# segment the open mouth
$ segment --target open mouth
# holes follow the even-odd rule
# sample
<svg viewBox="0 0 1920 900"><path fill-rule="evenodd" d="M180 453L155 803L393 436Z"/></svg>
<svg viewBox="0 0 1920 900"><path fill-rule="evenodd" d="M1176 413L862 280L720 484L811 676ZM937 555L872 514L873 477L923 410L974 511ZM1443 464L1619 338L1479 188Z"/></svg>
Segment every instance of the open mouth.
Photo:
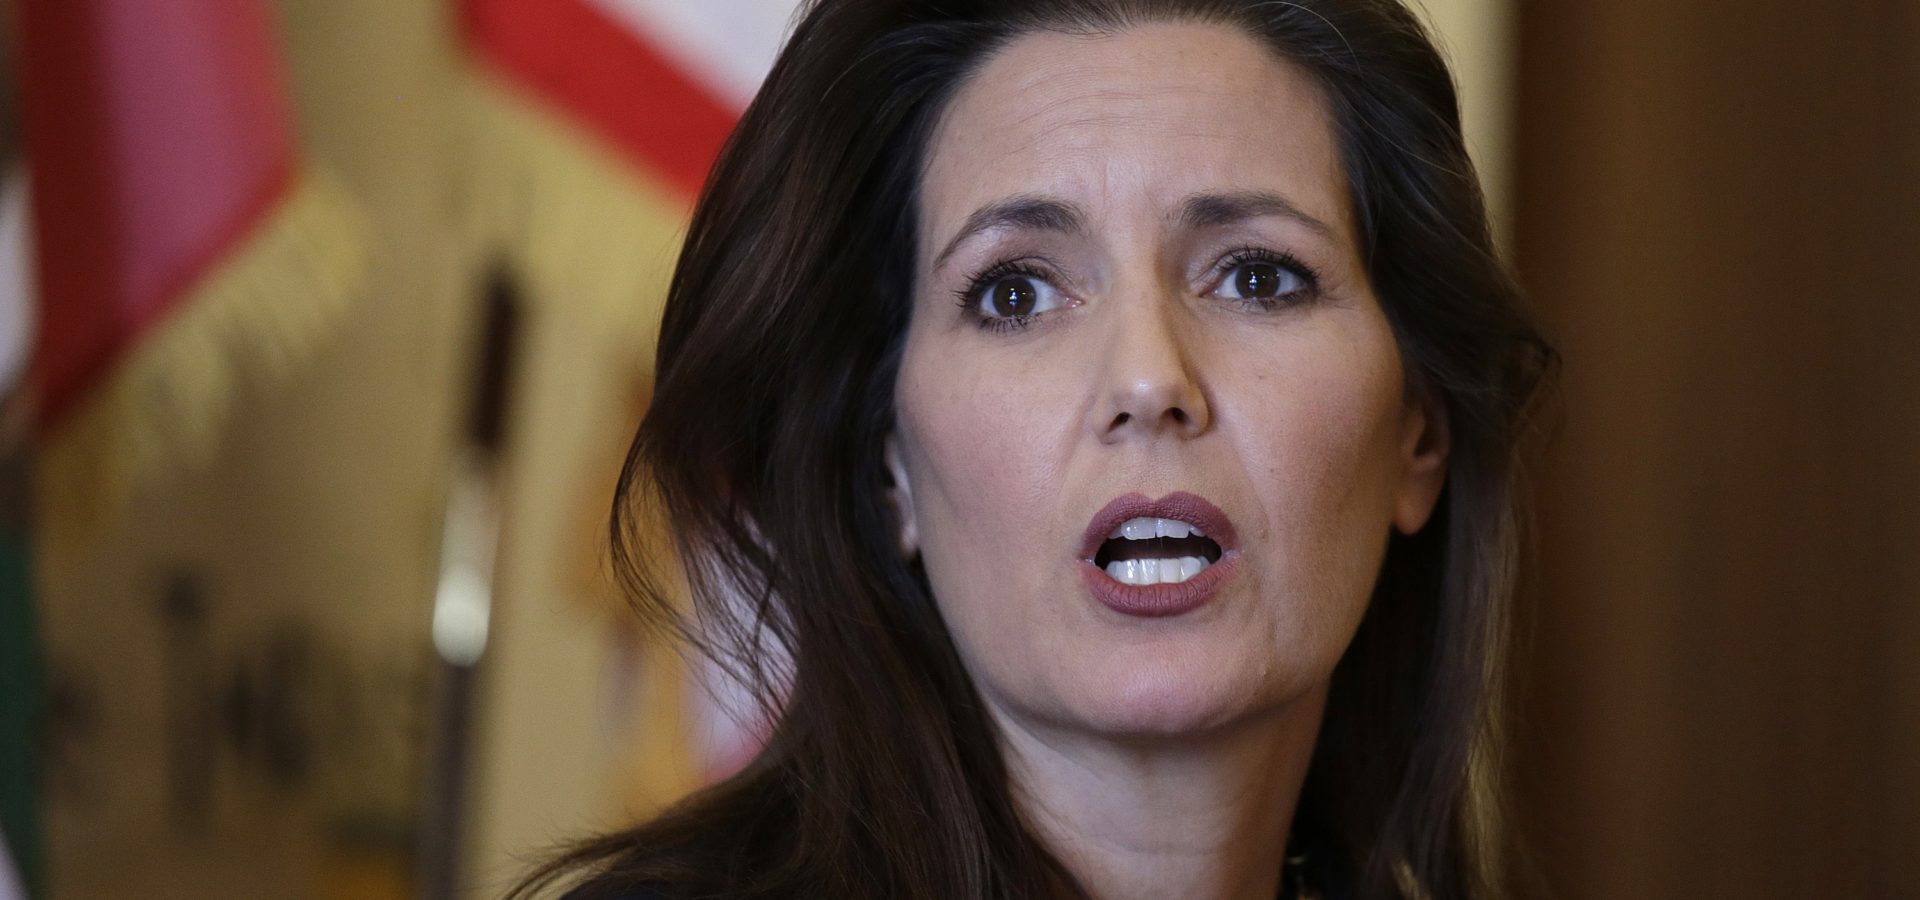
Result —
<svg viewBox="0 0 1920 900"><path fill-rule="evenodd" d="M1241 557L1235 525L1218 507L1197 494L1179 490L1155 500L1136 492L1117 497L1094 515L1083 536L1078 567L1094 600L1127 616L1160 619L1178 616L1208 604L1233 579Z"/></svg>
<svg viewBox="0 0 1920 900"><path fill-rule="evenodd" d="M1220 544L1205 535L1200 526L1180 519L1142 516L1125 520L1100 544L1092 562L1115 580L1128 585L1179 584L1193 578L1220 559L1222 552Z"/></svg>

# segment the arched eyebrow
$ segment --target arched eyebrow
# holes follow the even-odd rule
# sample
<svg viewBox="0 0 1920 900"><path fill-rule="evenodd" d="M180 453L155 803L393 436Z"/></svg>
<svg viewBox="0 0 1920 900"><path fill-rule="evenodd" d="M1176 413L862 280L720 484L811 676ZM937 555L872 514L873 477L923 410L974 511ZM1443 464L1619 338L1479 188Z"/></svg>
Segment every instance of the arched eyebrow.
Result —
<svg viewBox="0 0 1920 900"><path fill-rule="evenodd" d="M1076 233L1084 231L1085 216L1078 207L1070 203L1038 195L1024 194L1007 198L984 206L972 213L955 235L935 258L933 269L939 270L965 241L984 232L999 228Z"/></svg>
<svg viewBox="0 0 1920 900"><path fill-rule="evenodd" d="M1229 225L1250 219L1275 216L1294 220L1330 240L1337 238L1334 230L1323 221L1307 213L1281 195L1259 191L1199 194L1188 197L1182 204L1176 218L1177 224L1188 229L1199 229Z"/></svg>
<svg viewBox="0 0 1920 900"><path fill-rule="evenodd" d="M1084 232L1086 216L1073 204L1039 195L1021 194L991 203L974 211L935 258L932 269L939 270L965 241L987 231L1000 228L1077 233ZM1294 220L1330 240L1336 237L1334 230L1323 221L1307 213L1281 195L1260 191L1195 194L1184 200L1175 218L1177 224L1188 229L1218 227L1256 218L1276 216Z"/></svg>

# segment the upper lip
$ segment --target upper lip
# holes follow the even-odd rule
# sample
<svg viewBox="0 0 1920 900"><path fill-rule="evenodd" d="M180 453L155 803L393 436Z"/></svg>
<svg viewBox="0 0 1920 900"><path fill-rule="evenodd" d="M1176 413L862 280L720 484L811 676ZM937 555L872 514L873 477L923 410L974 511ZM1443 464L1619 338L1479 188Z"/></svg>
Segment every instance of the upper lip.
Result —
<svg viewBox="0 0 1920 900"><path fill-rule="evenodd" d="M1199 527L1204 535L1218 544L1224 554L1237 548L1237 534L1227 516L1215 505L1199 495L1177 490L1156 500L1137 492L1120 496L1111 501L1094 516L1085 532L1080 558L1093 560L1100 547L1117 528L1128 520L1139 517L1153 517L1180 520Z"/></svg>

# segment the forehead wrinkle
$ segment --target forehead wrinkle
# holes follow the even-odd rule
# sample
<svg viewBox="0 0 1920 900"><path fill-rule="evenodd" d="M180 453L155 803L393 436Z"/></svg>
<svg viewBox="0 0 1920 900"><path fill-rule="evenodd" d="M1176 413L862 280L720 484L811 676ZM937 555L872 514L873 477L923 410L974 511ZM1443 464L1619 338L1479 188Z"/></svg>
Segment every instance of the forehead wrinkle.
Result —
<svg viewBox="0 0 1920 900"><path fill-rule="evenodd" d="M1051 64L1053 55L1022 54L1019 41L994 51L974 73L939 119L932 137L936 147L953 148L956 126L968 129L962 157L950 150L929 155L922 181L936 169L948 172L945 207L957 214L1015 191L1098 203L1104 185L1141 162L1114 151L1130 134L1144 133L1191 148L1196 144L1235 145L1263 156L1311 151L1301 162L1320 156L1318 148L1284 135L1277 146L1234 126L1233 109L1251 100L1286 118L1309 115L1318 122L1299 121L1301 126L1331 130L1324 92L1289 61L1262 51L1260 60L1293 77L1282 95L1244 96L1246 85L1236 80L1189 78L1172 85L1147 78L1140 67L1097 58L1062 68ZM1351 213L1344 190L1326 198L1311 190L1296 194L1296 184L1250 184L1236 166L1224 170L1186 173L1187 195L1209 189L1228 194L1235 189L1274 188L1341 234L1352 229ZM991 185L992 179L954 177L974 169L1030 172L1037 180ZM1332 184L1344 185L1336 140L1331 149ZM1018 55L1021 63L982 81L979 76L997 64L1010 64L1009 55ZM1055 35L1080 43L1097 43L1113 35ZM1179 54L1153 70L1165 74L1189 54ZM938 233L929 233L923 252L935 250ZM1193 160L1205 164L1214 154L1205 152Z"/></svg>
<svg viewBox="0 0 1920 900"><path fill-rule="evenodd" d="M1003 162L1030 157L1041 161L1040 170L1058 173L1075 172L1079 177L1064 181L1050 180L1037 188L1066 198L1082 192L1098 197L1104 194L1104 184L1114 176L1116 169L1143 162L1113 151L1119 133L1136 132L1160 134L1177 127L1185 139L1201 142L1245 144L1246 135L1193 129L1176 108L1144 109L1089 109L1038 126L1020 140L993 152ZM1047 114L1038 110L1022 117L1023 124ZM1050 105L1077 104L1081 97L1051 101Z"/></svg>
<svg viewBox="0 0 1920 900"><path fill-rule="evenodd" d="M1106 158L1115 131L1132 131L1161 135L1171 130L1190 140L1245 143L1246 134L1195 129L1190 115L1195 107L1221 103L1236 104L1244 99L1227 86L1210 81L1140 88L1110 84L1110 80L1135 78L1139 74L1132 66L1100 65L1065 71L1022 72L987 98L1028 107L994 132L999 136L1019 136L988 150L1003 159L1020 157L1053 142L1061 131L1084 132L1043 153L1049 157L1092 152ZM942 133L960 116L977 112L986 101L970 90L968 97L943 116Z"/></svg>
<svg viewBox="0 0 1920 900"><path fill-rule="evenodd" d="M1007 92L1011 97L1037 97L1042 101L1014 121L1020 126L1054 115L1062 106L1088 106L1088 112L1080 117L1069 117L1067 121L1114 114L1110 108L1118 103L1131 116L1143 111L1162 112L1182 112L1192 107L1195 101L1233 100L1233 93L1222 85L1205 81L1174 85L1158 84L1147 87L1132 87L1114 82L1135 79L1138 73L1128 67L1102 67L1097 70L1039 73L1027 77Z"/></svg>
<svg viewBox="0 0 1920 900"><path fill-rule="evenodd" d="M1009 147L1003 155L1016 156L1032 151L1035 146L1050 142L1060 131L1083 132L1080 137L1060 142L1062 150L1078 152L1108 149L1109 139L1114 132L1164 129L1175 124L1176 112L1158 109L1090 109L1037 125L1023 142ZM1230 135L1204 134L1187 129L1183 132L1190 137L1224 140L1238 139ZM1054 101L1056 105L1077 104L1082 98L1077 97ZM1047 113L1040 111L1024 117L1028 122Z"/></svg>
<svg viewBox="0 0 1920 900"><path fill-rule="evenodd" d="M1155 84L1145 87L1127 86L1141 78L1140 67L1100 61L1062 71L1038 66L1015 74L1001 93L1010 98L1037 98L1039 102L1013 120L1012 125L1023 128L1055 115L1062 106L1094 106L1084 114L1066 116L1051 125L1041 125L1035 140L1063 126L1096 123L1104 116L1140 117L1143 111L1176 112L1189 107L1197 96L1230 99L1232 92L1214 81L1200 80L1178 85ZM1097 35L1060 35L1076 41L1097 43L1113 36L1105 33ZM1005 57L1005 48L981 66L981 71ZM1119 103L1126 112L1099 109Z"/></svg>

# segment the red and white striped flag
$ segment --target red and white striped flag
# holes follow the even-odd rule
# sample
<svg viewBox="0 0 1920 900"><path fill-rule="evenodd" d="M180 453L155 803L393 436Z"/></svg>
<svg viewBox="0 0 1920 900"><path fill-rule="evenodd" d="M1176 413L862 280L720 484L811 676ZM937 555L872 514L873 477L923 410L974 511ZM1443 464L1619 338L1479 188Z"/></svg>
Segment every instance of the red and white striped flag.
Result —
<svg viewBox="0 0 1920 900"><path fill-rule="evenodd" d="M690 205L727 134L772 62L797 3L789 0L461 0L462 24L477 76L470 106L473 129L467 194L476 241L502 252L532 305L584 317L633 346L637 368L647 370L661 299Z"/></svg>

